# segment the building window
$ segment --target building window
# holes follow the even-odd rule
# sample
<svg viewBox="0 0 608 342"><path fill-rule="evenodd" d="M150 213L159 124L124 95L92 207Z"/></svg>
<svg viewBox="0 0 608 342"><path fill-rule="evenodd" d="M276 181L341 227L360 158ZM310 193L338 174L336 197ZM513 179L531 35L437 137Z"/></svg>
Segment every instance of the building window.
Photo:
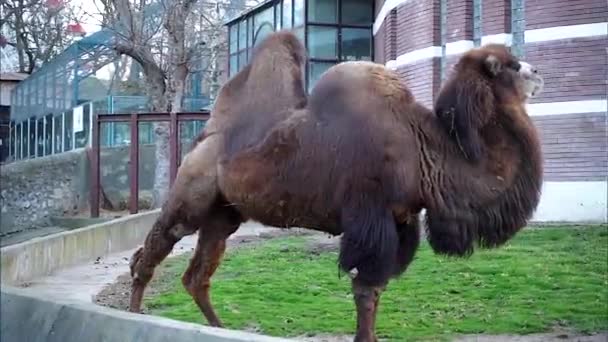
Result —
<svg viewBox="0 0 608 342"><path fill-rule="evenodd" d="M308 0L308 22L321 23L337 23L338 19L338 0Z"/></svg>
<svg viewBox="0 0 608 342"><path fill-rule="evenodd" d="M373 1L361 0L308 0L307 37L307 48L311 57L308 72L308 90L312 88L323 72L333 65L344 61L367 60L372 60L372 47Z"/></svg>
<svg viewBox="0 0 608 342"><path fill-rule="evenodd" d="M253 41L256 45L272 32L274 32L274 7L270 7L260 12L254 16L254 31Z"/></svg>
<svg viewBox="0 0 608 342"><path fill-rule="evenodd" d="M233 76L249 62L252 42L258 43L274 30L283 29L291 29L302 42L306 45L310 59L305 73L309 90L323 72L333 65L343 61L368 60L373 60L373 39L372 30L374 2L367 0L283 0L271 2L264 6L233 21L229 25L230 46L229 51L229 76Z"/></svg>
<svg viewBox="0 0 608 342"><path fill-rule="evenodd" d="M373 2L366 0L342 0L341 2L342 24L355 25L368 25L373 22Z"/></svg>
<svg viewBox="0 0 608 342"><path fill-rule="evenodd" d="M316 26L310 26L308 32L308 54L314 59L337 59L338 55L338 28L334 27Z"/></svg>
<svg viewBox="0 0 608 342"><path fill-rule="evenodd" d="M512 42L511 50L514 55L521 58L524 56L524 51L525 13L525 7L524 0L511 0L511 20Z"/></svg>

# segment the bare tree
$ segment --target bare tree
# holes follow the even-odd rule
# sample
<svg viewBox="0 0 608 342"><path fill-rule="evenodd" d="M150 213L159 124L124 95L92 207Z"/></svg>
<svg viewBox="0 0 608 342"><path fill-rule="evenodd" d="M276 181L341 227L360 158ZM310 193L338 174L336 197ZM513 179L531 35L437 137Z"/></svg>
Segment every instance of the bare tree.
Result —
<svg viewBox="0 0 608 342"><path fill-rule="evenodd" d="M227 11L233 9L230 0L204 1L200 0L97 0L103 9L103 26L112 29L117 37L112 46L120 54L127 55L138 63L145 78L145 89L153 111L158 112L181 112L184 98L187 92L187 77L197 71L204 75L212 91L216 91L219 86L221 72L220 61L223 52L226 48L225 30L223 24ZM154 207L160 206L165 200L169 187L168 124L157 123L154 128L156 145L156 164L154 186Z"/></svg>
<svg viewBox="0 0 608 342"><path fill-rule="evenodd" d="M17 55L19 72L32 73L36 68L49 61L64 50L72 38L67 33L67 26L72 20L76 21L74 8L67 5L61 0L50 1L36 0L2 0L2 14L0 18L0 30L7 45L13 47Z"/></svg>

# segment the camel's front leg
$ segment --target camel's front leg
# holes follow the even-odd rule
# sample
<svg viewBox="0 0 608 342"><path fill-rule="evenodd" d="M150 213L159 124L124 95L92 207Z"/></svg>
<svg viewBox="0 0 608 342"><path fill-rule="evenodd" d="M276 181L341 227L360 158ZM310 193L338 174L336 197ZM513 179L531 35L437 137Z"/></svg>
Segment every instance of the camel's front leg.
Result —
<svg viewBox="0 0 608 342"><path fill-rule="evenodd" d="M377 311L381 294L384 290L386 286L371 286L360 284L355 278L352 282L352 289L357 310L357 330L354 342L376 342L377 340L375 333L375 326Z"/></svg>

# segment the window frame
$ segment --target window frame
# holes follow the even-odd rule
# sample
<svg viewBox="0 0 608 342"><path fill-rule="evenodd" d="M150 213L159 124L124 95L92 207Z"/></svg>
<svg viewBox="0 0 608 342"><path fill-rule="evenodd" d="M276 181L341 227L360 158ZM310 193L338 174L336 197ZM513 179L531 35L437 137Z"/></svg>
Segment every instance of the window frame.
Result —
<svg viewBox="0 0 608 342"><path fill-rule="evenodd" d="M306 64L306 86L308 90L310 87L310 75L309 66L310 62L315 63L331 63L338 64L345 61L342 57L342 36L342 28L363 29L369 29L370 44L370 59L374 62L374 52L373 19L375 16L375 0L370 4L372 21L368 24L343 24L342 4L343 0L337 0L337 19L336 23L330 23L309 21L308 18L308 1L312 0L306 0L305 9L305 46L308 52L309 49L308 44L309 27L325 27L336 28L337 32L337 58L334 59L310 57Z"/></svg>
<svg viewBox="0 0 608 342"><path fill-rule="evenodd" d="M304 75L307 90L309 84L310 62L329 63L337 64L346 60L342 58L342 29L367 29L369 33L370 45L370 58L372 62L375 59L374 48L373 21L376 15L375 0L371 1L370 8L372 21L368 24L351 24L343 23L343 13L342 9L344 0L336 0L337 8L337 19L335 23L329 23L309 21L309 0L289 0L291 5L289 16L290 23L285 22L286 17L284 12L285 0L280 0L276 1L270 1L243 16L236 19L228 24L228 44L229 50L227 62L228 77L232 77L244 67L240 65L238 55L244 50L246 50L246 64L250 59L250 55L252 48L255 23L255 16L269 8L273 8L273 26L275 30L282 30L287 29L295 31L303 29L303 43L307 51L309 42L308 36L310 26L337 28L337 58L319 58L309 57L305 66ZM295 22L296 2L303 2L303 17L302 24L298 26L294 26ZM230 28L236 25L237 48L236 52L230 53ZM241 22L245 22L246 35L247 39L245 48L240 46ZM234 55L238 67L235 68L235 74L231 72L232 64L231 60ZM281 20L279 25L277 20Z"/></svg>

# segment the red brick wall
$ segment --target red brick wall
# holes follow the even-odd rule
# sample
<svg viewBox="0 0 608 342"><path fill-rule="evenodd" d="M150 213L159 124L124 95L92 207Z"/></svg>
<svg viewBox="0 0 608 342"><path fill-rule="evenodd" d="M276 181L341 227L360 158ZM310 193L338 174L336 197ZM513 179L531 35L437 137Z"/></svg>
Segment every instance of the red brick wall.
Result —
<svg viewBox="0 0 608 342"><path fill-rule="evenodd" d="M606 77L608 73L608 56L606 48L606 36L602 37L569 39L525 44L526 53L525 60L537 66L545 79L545 88L542 94L531 102L548 102L565 101L588 100L601 98L606 99L607 88Z"/></svg>
<svg viewBox="0 0 608 342"><path fill-rule="evenodd" d="M511 0L484 0L482 6L482 35L488 35L511 32Z"/></svg>
<svg viewBox="0 0 608 342"><path fill-rule="evenodd" d="M473 40L473 2L470 0L452 0L447 1L446 36L446 42L452 42L462 40Z"/></svg>
<svg viewBox="0 0 608 342"><path fill-rule="evenodd" d="M532 119L540 133L544 158L544 176L546 181L584 181L605 180L608 170L608 158L606 152L608 148L606 137L608 133L606 122L606 113L588 113L583 114L535 116Z"/></svg>
<svg viewBox="0 0 608 342"><path fill-rule="evenodd" d="M404 83L412 92L417 101L429 107L431 107L440 82L439 77L439 72L440 62L439 58L433 58L402 66L397 69L398 74L400 75Z"/></svg>
<svg viewBox="0 0 608 342"><path fill-rule="evenodd" d="M605 0L525 0L526 30L559 26L585 24L591 23L606 22L608 15L608 2Z"/></svg>
<svg viewBox="0 0 608 342"><path fill-rule="evenodd" d="M397 7L397 55L401 55L416 50L440 44L440 31L439 0L419 0L417 1L409 1Z"/></svg>

